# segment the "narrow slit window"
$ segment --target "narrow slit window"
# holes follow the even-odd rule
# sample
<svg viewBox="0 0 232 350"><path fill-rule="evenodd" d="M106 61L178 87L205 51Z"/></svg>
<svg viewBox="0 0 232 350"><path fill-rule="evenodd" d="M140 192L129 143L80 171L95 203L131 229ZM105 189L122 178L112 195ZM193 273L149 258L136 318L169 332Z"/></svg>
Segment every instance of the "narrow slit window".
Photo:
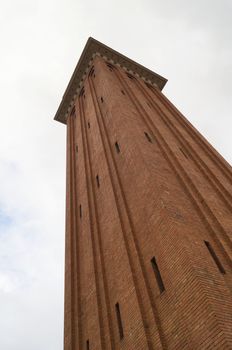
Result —
<svg viewBox="0 0 232 350"><path fill-rule="evenodd" d="M96 177L97 186L100 187L100 182L98 174Z"/></svg>
<svg viewBox="0 0 232 350"><path fill-rule="evenodd" d="M118 142L115 142L115 146L117 153L120 153L120 148Z"/></svg>
<svg viewBox="0 0 232 350"><path fill-rule="evenodd" d="M121 92L124 96L125 94L125 93L122 89Z"/></svg>
<svg viewBox="0 0 232 350"><path fill-rule="evenodd" d="M89 344L89 340L87 340L86 343L86 350L89 350L90 348Z"/></svg>
<svg viewBox="0 0 232 350"><path fill-rule="evenodd" d="M118 325L120 339L122 339L124 337L123 328L121 316L120 310L119 303L116 303L115 306L116 313Z"/></svg>
<svg viewBox="0 0 232 350"><path fill-rule="evenodd" d="M82 206L80 204L79 209L79 213L81 219L82 217Z"/></svg>
<svg viewBox="0 0 232 350"><path fill-rule="evenodd" d="M155 257L154 256L151 260L151 264L156 278L156 280L160 290L160 293L164 292L165 290L164 284L158 267Z"/></svg>
<svg viewBox="0 0 232 350"><path fill-rule="evenodd" d="M89 71L89 76L92 76L94 74L95 70L94 71L94 66L92 66L90 72Z"/></svg>
<svg viewBox="0 0 232 350"><path fill-rule="evenodd" d="M144 134L149 142L152 143L152 140L150 136L147 132L144 132Z"/></svg>
<svg viewBox="0 0 232 350"><path fill-rule="evenodd" d="M186 158L188 159L188 157L184 151L182 150L183 149L179 147L180 150L185 157Z"/></svg>
<svg viewBox="0 0 232 350"><path fill-rule="evenodd" d="M225 270L216 254L210 243L208 241L204 241L205 244L210 254L218 268L221 273L224 274L226 273Z"/></svg>
<svg viewBox="0 0 232 350"><path fill-rule="evenodd" d="M85 92L84 87L83 87L80 92L79 95L79 96L83 96Z"/></svg>
<svg viewBox="0 0 232 350"><path fill-rule="evenodd" d="M128 78L132 79L131 80L135 79L134 76L130 75L132 74L127 73Z"/></svg>
<svg viewBox="0 0 232 350"><path fill-rule="evenodd" d="M70 116L73 116L73 114L75 118L75 106L74 106L71 111Z"/></svg>
<svg viewBox="0 0 232 350"><path fill-rule="evenodd" d="M88 122L88 128L90 128L90 122Z"/></svg>
<svg viewBox="0 0 232 350"><path fill-rule="evenodd" d="M106 64L110 71L112 72L114 68L114 66L108 63Z"/></svg>
<svg viewBox="0 0 232 350"><path fill-rule="evenodd" d="M103 101L103 97L101 97L101 101L103 104L104 99Z"/></svg>

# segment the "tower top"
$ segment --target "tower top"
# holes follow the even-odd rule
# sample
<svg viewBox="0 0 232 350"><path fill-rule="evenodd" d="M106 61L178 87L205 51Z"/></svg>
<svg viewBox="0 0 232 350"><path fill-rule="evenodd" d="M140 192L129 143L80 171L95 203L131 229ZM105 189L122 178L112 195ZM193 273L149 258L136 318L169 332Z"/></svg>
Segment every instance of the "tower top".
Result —
<svg viewBox="0 0 232 350"><path fill-rule="evenodd" d="M54 119L65 124L68 115L74 103L76 97L91 66L93 60L96 55L103 57L106 61L120 66L128 72L133 75L138 76L147 82L158 87L161 91L165 85L167 81L165 78L148 69L116 51L98 41L94 38L90 37L87 42L82 53L72 76L67 87L55 116Z"/></svg>

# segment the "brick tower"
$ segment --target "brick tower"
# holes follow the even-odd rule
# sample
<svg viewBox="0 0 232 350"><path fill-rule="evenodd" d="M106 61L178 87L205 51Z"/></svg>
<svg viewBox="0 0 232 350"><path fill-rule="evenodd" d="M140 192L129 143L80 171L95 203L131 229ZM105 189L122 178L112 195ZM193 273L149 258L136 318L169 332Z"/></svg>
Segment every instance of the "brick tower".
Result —
<svg viewBox="0 0 232 350"><path fill-rule="evenodd" d="M231 296L232 282L231 272L232 236L232 174L230 166L226 162L172 104L161 92L167 80L95 40L89 38L56 114L55 119L67 125L67 178L66 223L65 296L64 350L95 350L196 349L232 349L232 300Z"/></svg>

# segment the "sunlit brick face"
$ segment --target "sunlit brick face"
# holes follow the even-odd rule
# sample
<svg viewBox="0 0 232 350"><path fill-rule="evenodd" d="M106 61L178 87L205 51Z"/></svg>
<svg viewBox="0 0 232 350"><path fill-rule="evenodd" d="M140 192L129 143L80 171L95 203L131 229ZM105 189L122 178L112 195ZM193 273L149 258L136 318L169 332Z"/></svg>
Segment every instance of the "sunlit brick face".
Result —
<svg viewBox="0 0 232 350"><path fill-rule="evenodd" d="M230 167L157 88L146 82L142 77L127 71L118 65L97 56L93 60L84 79L82 89L74 101L75 109L67 116L67 187L66 210L65 304L64 350L121 349L133 350L150 349L232 349L231 249L232 205L232 175Z"/></svg>

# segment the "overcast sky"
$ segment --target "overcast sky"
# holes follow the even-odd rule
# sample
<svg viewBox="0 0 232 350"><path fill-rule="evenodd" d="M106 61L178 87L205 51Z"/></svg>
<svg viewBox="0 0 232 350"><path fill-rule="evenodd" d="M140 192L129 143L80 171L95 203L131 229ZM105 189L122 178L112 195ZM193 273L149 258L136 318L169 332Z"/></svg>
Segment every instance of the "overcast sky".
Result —
<svg viewBox="0 0 232 350"><path fill-rule="evenodd" d="M0 136L0 350L63 350L63 282L64 260L65 157L66 127L53 119L65 89L88 37L91 36L169 79L164 92L171 100L228 161L232 162L231 112L232 50L232 0L110 0L89 1L85 0L12 0L6 1L0 0L0 38L1 48L0 63L1 113Z"/></svg>

